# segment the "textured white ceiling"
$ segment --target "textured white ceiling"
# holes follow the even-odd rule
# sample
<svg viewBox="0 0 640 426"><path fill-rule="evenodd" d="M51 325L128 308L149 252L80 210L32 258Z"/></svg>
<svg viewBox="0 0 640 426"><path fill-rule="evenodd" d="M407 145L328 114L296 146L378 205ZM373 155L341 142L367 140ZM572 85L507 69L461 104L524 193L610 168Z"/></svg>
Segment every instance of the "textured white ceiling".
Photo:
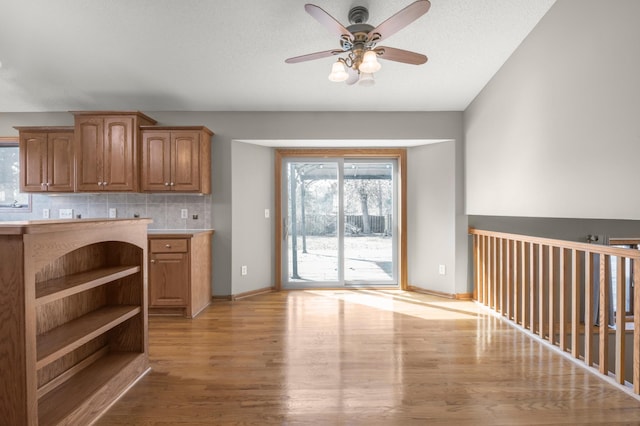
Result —
<svg viewBox="0 0 640 426"><path fill-rule="evenodd" d="M409 26L384 41L384 45L423 53L429 57L427 64L418 66L383 61L374 87L349 86L330 82L326 78L335 57L297 64L284 64L285 58L338 47L337 39L304 11L304 1L281 0L0 0L0 112L130 109L149 111L462 111L468 105L553 4L556 0L433 0L430 11ZM375 26L409 4L412 0L312 0L346 26L349 8L358 5L369 7L369 23Z"/></svg>

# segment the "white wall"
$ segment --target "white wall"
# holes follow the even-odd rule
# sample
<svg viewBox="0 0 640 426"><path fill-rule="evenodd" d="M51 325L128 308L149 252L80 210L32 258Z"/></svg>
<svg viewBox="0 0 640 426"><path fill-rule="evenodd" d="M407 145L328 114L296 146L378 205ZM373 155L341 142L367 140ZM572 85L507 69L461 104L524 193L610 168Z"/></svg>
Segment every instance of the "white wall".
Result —
<svg viewBox="0 0 640 426"><path fill-rule="evenodd" d="M260 260L256 268L250 268L248 278L240 279L238 265L244 264L244 252L253 253L254 241L246 235L244 229L251 229L254 215L264 215L265 201L262 197L267 187L273 190L273 160L267 148L243 146L235 140L297 140L304 146L304 140L359 139L393 140L404 139L455 139L455 164L456 210L462 213L463 163L463 133L461 112L214 112L163 112L143 111L162 125L206 125L215 133L212 146L212 195L211 224L216 231L213 241L213 291L215 296L224 296L265 288L273 278L273 261L268 267ZM0 135L6 136L17 135L13 125L73 125L73 116L65 112L53 113L0 113ZM253 168L268 172L258 186L254 186L254 199L248 199L236 193L237 187L249 192L251 185L246 182L234 183L244 172L243 155L249 155ZM451 229L447 218L448 239L466 242L466 216L456 213L456 227ZM468 291L466 281L462 275L457 275L446 284L438 283L438 290L451 293ZM456 245L455 270L466 270L466 246ZM420 277L421 271L414 271L409 275L428 289L429 281ZM263 239L264 235L262 227L259 231L262 236L255 253L261 252L267 245ZM420 251L411 254L421 261L426 258ZM416 194L428 199L431 194L417 190ZM269 256L273 255L273 234L271 236ZM414 167L421 167L419 163L413 161Z"/></svg>
<svg viewBox="0 0 640 426"><path fill-rule="evenodd" d="M605 2L593 0L558 0L543 19L464 113L466 153L466 212L471 215L587 218L640 219L640 199L633 189L638 179L638 160L640 156L640 59L638 44L640 37L640 2L636 0L618 0Z"/></svg>

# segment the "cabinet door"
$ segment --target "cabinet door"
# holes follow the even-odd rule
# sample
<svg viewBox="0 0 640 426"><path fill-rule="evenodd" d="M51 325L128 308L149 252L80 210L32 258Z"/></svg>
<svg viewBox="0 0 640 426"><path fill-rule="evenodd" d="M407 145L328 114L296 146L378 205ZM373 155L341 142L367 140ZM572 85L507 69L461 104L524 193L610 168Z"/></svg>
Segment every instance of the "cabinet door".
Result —
<svg viewBox="0 0 640 426"><path fill-rule="evenodd" d="M65 192L72 192L74 183L73 152L73 141L74 135L71 133L51 133L48 135L47 154L47 164L48 186L48 191Z"/></svg>
<svg viewBox="0 0 640 426"><path fill-rule="evenodd" d="M103 168L104 120L100 117L89 117L76 117L75 136L76 180L76 189L80 191L95 191L102 190L104 181L102 172Z"/></svg>
<svg viewBox="0 0 640 426"><path fill-rule="evenodd" d="M142 154L141 177L141 186L143 191L153 191L157 192L170 190L171 174L170 159L171 133L167 131L142 131Z"/></svg>
<svg viewBox="0 0 640 426"><path fill-rule="evenodd" d="M47 133L26 133L21 133L19 143L20 167L20 192L43 192L47 190Z"/></svg>
<svg viewBox="0 0 640 426"><path fill-rule="evenodd" d="M149 307L176 306L187 306L188 297L189 275L189 259L187 253L153 253L150 255L149 276Z"/></svg>
<svg viewBox="0 0 640 426"><path fill-rule="evenodd" d="M137 190L137 183L135 162L137 158L135 151L134 135L134 121L132 117L121 116L110 117L104 118L104 139L103 190L110 191L133 191Z"/></svg>
<svg viewBox="0 0 640 426"><path fill-rule="evenodd" d="M200 192L200 133L195 131L175 131L171 133L171 155L172 159L171 164L172 190L186 192Z"/></svg>

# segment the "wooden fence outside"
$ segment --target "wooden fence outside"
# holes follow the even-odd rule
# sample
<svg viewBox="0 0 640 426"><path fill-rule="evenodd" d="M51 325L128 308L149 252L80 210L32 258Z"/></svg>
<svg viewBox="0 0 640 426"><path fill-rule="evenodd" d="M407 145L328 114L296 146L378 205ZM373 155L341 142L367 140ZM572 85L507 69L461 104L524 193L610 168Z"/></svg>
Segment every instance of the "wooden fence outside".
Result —
<svg viewBox="0 0 640 426"><path fill-rule="evenodd" d="M302 218L298 218L298 223L297 230L299 235L321 236L326 235L335 235L336 215L316 214L306 214L303 223ZM369 215L370 233L391 235L391 215L381 216L373 215ZM347 225L348 234L355 234L362 233L363 229L363 215L345 215L344 221Z"/></svg>

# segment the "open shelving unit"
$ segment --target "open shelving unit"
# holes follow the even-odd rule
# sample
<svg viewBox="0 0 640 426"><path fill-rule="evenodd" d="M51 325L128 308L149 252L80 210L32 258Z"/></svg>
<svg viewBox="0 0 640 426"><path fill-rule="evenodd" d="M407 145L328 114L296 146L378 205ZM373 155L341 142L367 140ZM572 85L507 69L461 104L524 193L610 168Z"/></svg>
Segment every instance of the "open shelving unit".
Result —
<svg viewBox="0 0 640 426"><path fill-rule="evenodd" d="M0 274L0 317L0 367L7 372L6 382L12 385L0 388L0 419L8 424L24 425L87 424L96 418L140 377L148 370L147 296L147 219L83 220L0 223L0 257L5 263Z"/></svg>

